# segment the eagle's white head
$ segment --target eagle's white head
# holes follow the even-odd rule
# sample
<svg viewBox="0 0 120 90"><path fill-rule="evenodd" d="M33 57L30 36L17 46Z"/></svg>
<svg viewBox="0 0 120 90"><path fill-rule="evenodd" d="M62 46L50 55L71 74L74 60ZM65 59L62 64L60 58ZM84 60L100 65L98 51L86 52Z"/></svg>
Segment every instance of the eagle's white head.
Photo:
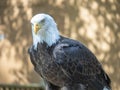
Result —
<svg viewBox="0 0 120 90"><path fill-rule="evenodd" d="M58 29L56 24L54 20L50 15L46 14L38 14L34 16L33 16L31 20L32 28L33 42L34 48L36 49L37 48L37 44L40 43L46 42L48 45L49 46L50 46L57 42L58 39L60 38Z"/></svg>

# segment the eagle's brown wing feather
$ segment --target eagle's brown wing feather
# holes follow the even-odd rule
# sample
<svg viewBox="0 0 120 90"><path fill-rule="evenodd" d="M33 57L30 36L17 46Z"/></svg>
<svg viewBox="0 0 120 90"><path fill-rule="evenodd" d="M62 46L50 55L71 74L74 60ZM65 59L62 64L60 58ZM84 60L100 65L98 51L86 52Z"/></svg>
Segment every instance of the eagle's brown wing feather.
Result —
<svg viewBox="0 0 120 90"><path fill-rule="evenodd" d="M110 79L109 78L102 68L101 64L98 61L94 54L87 48L82 44L73 40L67 39L63 40L65 41L61 41L61 43L56 46L53 52L54 58L55 58L55 62L60 66L64 73L67 77L72 79L74 83L75 82L86 83L87 81L88 85L90 83L94 83L94 84L98 82L99 84L109 86L110 82Z"/></svg>

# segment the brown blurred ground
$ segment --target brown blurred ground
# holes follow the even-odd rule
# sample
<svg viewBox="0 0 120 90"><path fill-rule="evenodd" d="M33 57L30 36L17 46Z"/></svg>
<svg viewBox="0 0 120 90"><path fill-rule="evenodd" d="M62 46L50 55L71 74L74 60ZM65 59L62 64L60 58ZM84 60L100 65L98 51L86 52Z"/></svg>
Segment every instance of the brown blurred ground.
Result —
<svg viewBox="0 0 120 90"><path fill-rule="evenodd" d="M29 57L27 51L28 48L32 43L31 27L30 20L32 16L38 13L47 13L51 15L55 18L56 22L61 33L62 34L69 37L74 39L79 40L89 47L97 57L101 63L102 63L105 70L109 75L112 81L112 84L113 90L120 90L120 56L120 0L67 0L2 0L0 3L0 34L4 34L5 38L2 40L0 40L0 83L10 83L24 84L40 82L40 77L34 72L33 67L29 59Z"/></svg>

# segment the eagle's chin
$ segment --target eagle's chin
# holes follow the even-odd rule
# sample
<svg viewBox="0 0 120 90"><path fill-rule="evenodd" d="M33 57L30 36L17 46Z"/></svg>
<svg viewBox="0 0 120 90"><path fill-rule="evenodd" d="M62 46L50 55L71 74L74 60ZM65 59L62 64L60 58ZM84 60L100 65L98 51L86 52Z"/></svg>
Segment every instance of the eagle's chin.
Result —
<svg viewBox="0 0 120 90"><path fill-rule="evenodd" d="M33 43L35 50L37 47L38 42L39 43L43 43L44 42L49 46L51 46L55 43L60 39L60 36L57 28L50 28L47 30L39 30L41 31L36 34L33 34Z"/></svg>

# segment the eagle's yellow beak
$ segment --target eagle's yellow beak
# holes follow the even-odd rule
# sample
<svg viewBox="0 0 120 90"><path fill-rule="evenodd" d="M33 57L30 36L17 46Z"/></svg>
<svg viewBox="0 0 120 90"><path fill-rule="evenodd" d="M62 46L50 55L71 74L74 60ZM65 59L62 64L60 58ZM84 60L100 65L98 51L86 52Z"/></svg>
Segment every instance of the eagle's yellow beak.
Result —
<svg viewBox="0 0 120 90"><path fill-rule="evenodd" d="M34 32L36 35L39 30L40 28L40 25L37 23L35 23L34 26Z"/></svg>

